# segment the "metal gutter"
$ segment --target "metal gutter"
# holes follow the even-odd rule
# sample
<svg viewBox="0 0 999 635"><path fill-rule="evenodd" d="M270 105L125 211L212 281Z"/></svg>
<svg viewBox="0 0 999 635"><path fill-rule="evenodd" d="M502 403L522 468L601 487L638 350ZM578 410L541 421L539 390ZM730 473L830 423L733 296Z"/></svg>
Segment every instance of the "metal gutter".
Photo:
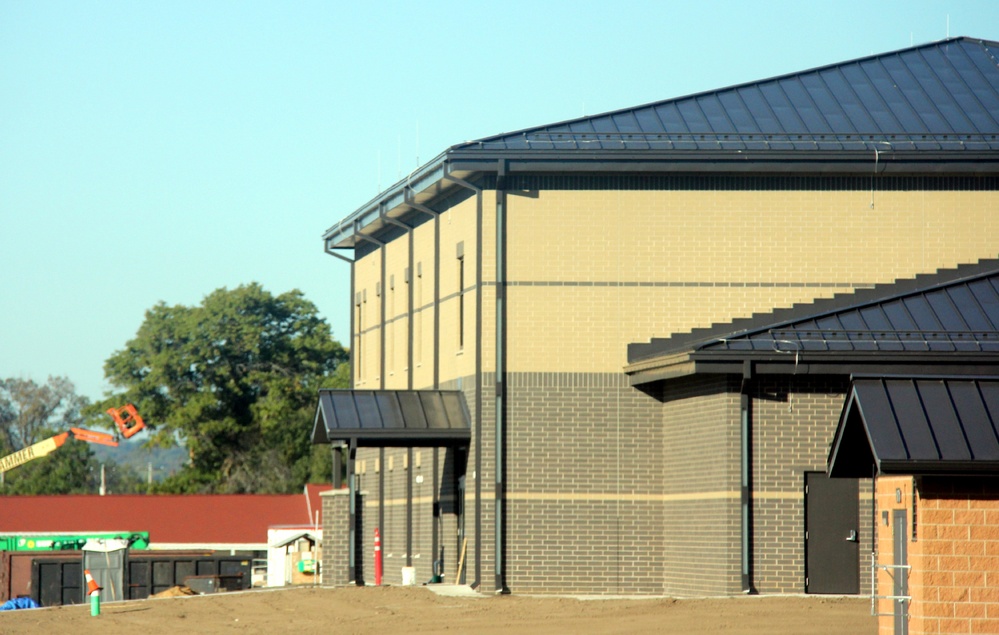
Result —
<svg viewBox="0 0 999 635"><path fill-rule="evenodd" d="M449 148L426 164L326 230L323 235L328 249L354 247L359 241L358 232L371 233L384 226L381 214L410 209L412 201L426 203L457 186L451 177L461 173L496 173L498 161L504 163L508 172L647 173L741 173L870 175L877 151L877 175L938 174L994 174L999 172L999 152L993 150L894 150L889 141L864 140L860 150L825 150L809 149L787 150L711 149L659 150L647 149L544 149L477 149L466 145Z"/></svg>
<svg viewBox="0 0 999 635"><path fill-rule="evenodd" d="M444 172L444 167L449 150L445 150L435 158L412 172L405 178L390 186L377 196L323 232L323 238L329 245L356 244L356 240L351 240L355 235L358 228L363 229L378 219L381 209L393 210L405 204L407 190L413 192L421 192L441 182Z"/></svg>

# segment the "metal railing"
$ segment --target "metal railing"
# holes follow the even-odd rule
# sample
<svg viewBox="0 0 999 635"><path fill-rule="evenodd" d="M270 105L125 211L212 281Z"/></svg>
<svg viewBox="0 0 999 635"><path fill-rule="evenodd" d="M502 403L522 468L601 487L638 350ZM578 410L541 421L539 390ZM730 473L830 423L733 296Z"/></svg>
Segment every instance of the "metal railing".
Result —
<svg viewBox="0 0 999 635"><path fill-rule="evenodd" d="M894 617L897 613L882 613L878 612L878 600L889 600L904 604L904 610L903 617L907 619L909 616L909 603L912 599L910 595L877 595L877 573L879 569L887 572L889 576L894 580L894 576L893 572L896 570L903 570L907 571L911 570L911 565L893 565L879 564L877 561L877 553L872 551L871 558L871 616L889 616Z"/></svg>

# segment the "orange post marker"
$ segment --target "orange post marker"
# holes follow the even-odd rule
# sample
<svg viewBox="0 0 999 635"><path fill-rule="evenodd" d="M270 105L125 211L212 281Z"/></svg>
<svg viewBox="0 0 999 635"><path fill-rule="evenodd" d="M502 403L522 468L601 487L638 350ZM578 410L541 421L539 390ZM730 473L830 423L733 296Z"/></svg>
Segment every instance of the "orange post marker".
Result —
<svg viewBox="0 0 999 635"><path fill-rule="evenodd" d="M374 533L374 565L375 585L380 587L382 579L382 573L383 565L381 547L381 540L379 528L375 528Z"/></svg>

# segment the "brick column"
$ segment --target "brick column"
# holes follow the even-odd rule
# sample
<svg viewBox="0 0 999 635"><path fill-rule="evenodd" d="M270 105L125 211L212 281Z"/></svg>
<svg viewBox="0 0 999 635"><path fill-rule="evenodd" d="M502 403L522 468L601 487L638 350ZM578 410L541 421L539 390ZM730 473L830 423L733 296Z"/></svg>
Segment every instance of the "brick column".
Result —
<svg viewBox="0 0 999 635"><path fill-rule="evenodd" d="M322 586L345 586L353 582L349 577L349 523L350 519L349 504L349 493L347 489L325 491L320 494L323 508L323 539L321 555ZM358 508L363 505L364 492L359 492Z"/></svg>

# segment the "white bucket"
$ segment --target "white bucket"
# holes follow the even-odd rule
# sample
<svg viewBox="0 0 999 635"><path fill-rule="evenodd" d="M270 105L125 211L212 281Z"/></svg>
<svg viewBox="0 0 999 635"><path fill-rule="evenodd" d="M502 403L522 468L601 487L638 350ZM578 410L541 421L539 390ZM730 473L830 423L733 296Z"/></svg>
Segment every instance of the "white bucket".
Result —
<svg viewBox="0 0 999 635"><path fill-rule="evenodd" d="M406 586L411 585L415 585L415 567L402 567L402 585Z"/></svg>

